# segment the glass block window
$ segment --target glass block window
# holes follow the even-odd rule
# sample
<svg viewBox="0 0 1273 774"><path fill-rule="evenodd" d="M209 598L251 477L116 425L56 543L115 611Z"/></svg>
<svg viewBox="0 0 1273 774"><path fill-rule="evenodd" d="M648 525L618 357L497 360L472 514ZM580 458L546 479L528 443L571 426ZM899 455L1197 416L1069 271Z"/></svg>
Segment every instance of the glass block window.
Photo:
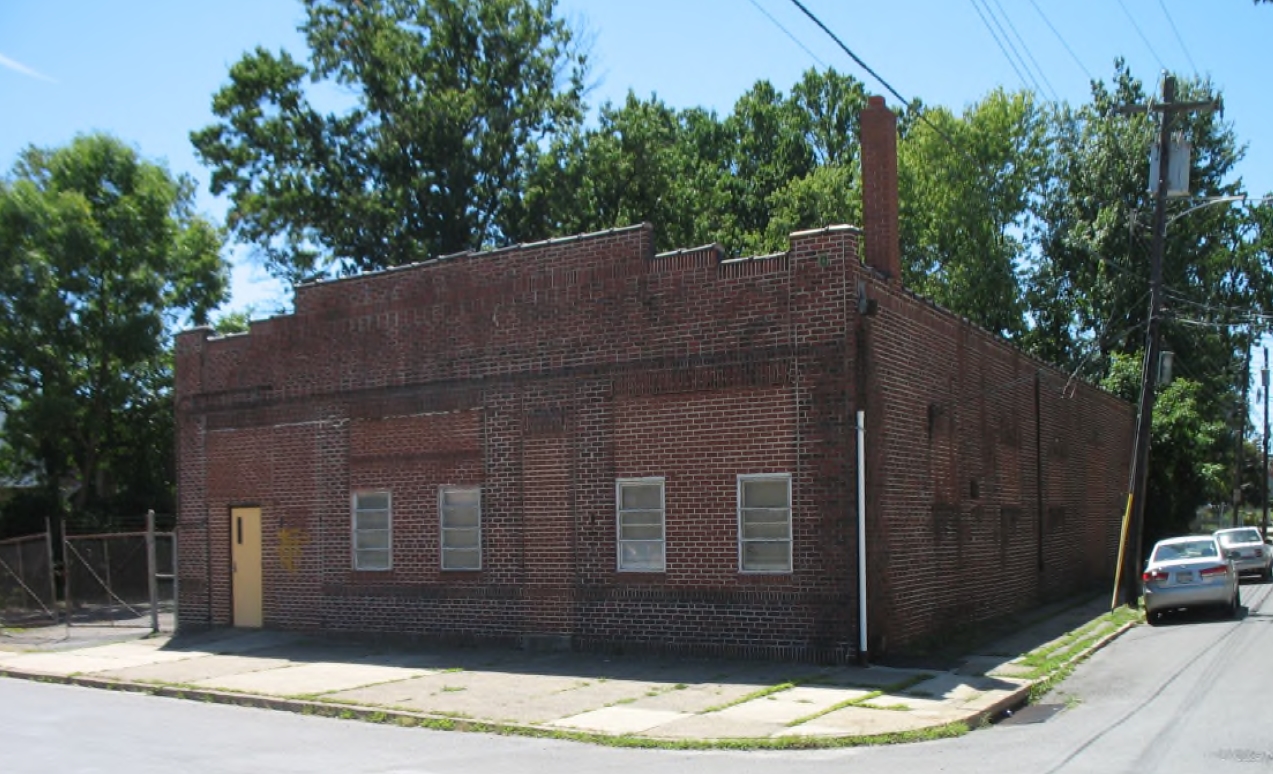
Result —
<svg viewBox="0 0 1273 774"><path fill-rule="evenodd" d="M442 570L481 570L481 488L473 487L443 486L439 492L441 566Z"/></svg>
<svg viewBox="0 0 1273 774"><path fill-rule="evenodd" d="M741 572L768 573L788 573L792 571L791 508L790 476L785 474L739 475L738 483L739 560Z"/></svg>
<svg viewBox="0 0 1273 774"><path fill-rule="evenodd" d="M382 571L391 569L391 498L388 492L354 493L352 499L353 563L356 570Z"/></svg>
<svg viewBox="0 0 1273 774"><path fill-rule="evenodd" d="M622 479L616 482L618 565L619 571L660 572L665 570L665 541L664 480L660 478L644 478L640 479Z"/></svg>

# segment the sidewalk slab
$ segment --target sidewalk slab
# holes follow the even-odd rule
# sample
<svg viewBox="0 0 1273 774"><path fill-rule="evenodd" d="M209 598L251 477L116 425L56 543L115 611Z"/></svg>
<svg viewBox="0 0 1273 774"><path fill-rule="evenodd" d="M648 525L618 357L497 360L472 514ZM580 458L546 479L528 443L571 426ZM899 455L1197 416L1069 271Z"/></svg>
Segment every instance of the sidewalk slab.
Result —
<svg viewBox="0 0 1273 774"><path fill-rule="evenodd" d="M110 645L84 649L41 653L25 653L0 657L0 666L37 672L42 674L67 676L75 674L90 673L150 664L180 661L196 657L201 654L159 650L149 647L139 647L132 643L119 643Z"/></svg>
<svg viewBox="0 0 1273 774"><path fill-rule="evenodd" d="M181 685L193 684L215 678L280 668L293 663L285 659L244 656L200 655L188 659L174 662L158 663L108 670L94 674L100 677L143 682L162 682Z"/></svg>
<svg viewBox="0 0 1273 774"><path fill-rule="evenodd" d="M295 696L313 696L332 693L370 685L403 681L423 676L425 672L397 667L387 667L363 664L318 662L307 664L282 666L277 668L211 677L192 682L197 686L225 690L290 697Z"/></svg>
<svg viewBox="0 0 1273 774"><path fill-rule="evenodd" d="M970 727L1024 701L1037 676L1023 677L1025 645L1070 664L1102 646L1133 624L1086 630L1082 652L1073 651L1072 634L1105 612L1100 599L1054 612L1037 610L1035 623L958 660L942 653L942 666L836 666L709 659L642 658L573 653L529 653L503 649L390 645L320 640L289 632L224 630L177 638L148 637L121 643L68 630L78 641L48 636L45 649L0 653L0 677L23 677L300 712L411 724L442 721L455 728L499 729L511 733L555 733L624 744L634 739L666 744L767 746L798 738L834 745L847 738L898 735L925 729Z"/></svg>
<svg viewBox="0 0 1273 774"><path fill-rule="evenodd" d="M924 728L956 722L964 719L965 713L951 710L943 714L916 714L904 711L888 710L851 706L836 710L806 723L787 729L784 735L811 736L869 736L919 730Z"/></svg>
<svg viewBox="0 0 1273 774"><path fill-rule="evenodd" d="M771 694L732 706L711 714L715 717L725 721L757 721L785 726L795 721L829 709L835 705L864 698L871 692L860 689L841 689L825 687L795 687L787 690Z"/></svg>
<svg viewBox="0 0 1273 774"><path fill-rule="evenodd" d="M655 738L674 740L712 739L716 740L747 739L767 739L786 731L787 727L782 723L750 718L732 718L722 717L717 713L708 713L675 720L647 730L644 735Z"/></svg>
<svg viewBox="0 0 1273 774"><path fill-rule="evenodd" d="M550 726L583 730L613 735L639 734L663 725L693 716L691 714L664 710L639 709L627 706L615 706L587 712L550 722Z"/></svg>
<svg viewBox="0 0 1273 774"><path fill-rule="evenodd" d="M665 691L653 696L643 696L628 706L639 709L695 714L705 712L711 708L731 705L747 695L768 686L762 683L726 683L709 682L700 684L688 685L683 683L673 684Z"/></svg>

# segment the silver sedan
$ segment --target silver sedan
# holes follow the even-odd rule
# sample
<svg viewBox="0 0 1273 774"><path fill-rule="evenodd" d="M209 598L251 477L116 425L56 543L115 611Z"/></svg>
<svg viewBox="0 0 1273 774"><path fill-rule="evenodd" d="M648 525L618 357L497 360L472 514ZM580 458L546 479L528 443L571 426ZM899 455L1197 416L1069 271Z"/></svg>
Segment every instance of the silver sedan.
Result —
<svg viewBox="0 0 1273 774"><path fill-rule="evenodd" d="M1220 545L1233 559L1239 573L1258 573L1262 580L1269 582L1273 565L1273 547L1266 545L1260 534L1260 529L1256 527L1240 527L1236 528L1218 530L1214 534Z"/></svg>
<svg viewBox="0 0 1273 774"><path fill-rule="evenodd" d="M1238 573L1233 561L1221 548L1217 540L1211 536L1188 536L1162 540L1155 545L1142 576L1144 602L1147 620L1151 625L1159 623L1165 612L1179 608L1218 607L1229 617L1237 616L1240 605L1240 593Z"/></svg>

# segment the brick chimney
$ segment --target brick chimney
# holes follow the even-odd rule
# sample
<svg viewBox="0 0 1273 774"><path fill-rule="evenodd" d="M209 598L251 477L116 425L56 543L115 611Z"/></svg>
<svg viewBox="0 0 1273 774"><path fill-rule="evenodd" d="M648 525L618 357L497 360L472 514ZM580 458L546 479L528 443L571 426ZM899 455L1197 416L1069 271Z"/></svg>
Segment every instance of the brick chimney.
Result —
<svg viewBox="0 0 1273 774"><path fill-rule="evenodd" d="M865 262L893 281L901 282L900 259L896 115L886 106L883 96L871 96L867 108L860 114L860 139L862 159L863 225L865 236Z"/></svg>

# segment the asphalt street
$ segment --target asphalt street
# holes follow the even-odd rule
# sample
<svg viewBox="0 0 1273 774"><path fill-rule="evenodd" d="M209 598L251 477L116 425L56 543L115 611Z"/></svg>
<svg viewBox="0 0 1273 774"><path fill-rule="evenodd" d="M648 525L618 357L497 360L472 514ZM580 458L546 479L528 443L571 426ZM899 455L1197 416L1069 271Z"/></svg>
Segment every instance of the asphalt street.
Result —
<svg viewBox="0 0 1273 774"><path fill-rule="evenodd" d="M1161 627L1138 626L1092 656L1042 702L1060 709L1046 722L990 726L957 739L878 748L851 748L803 752L630 750L560 741L410 729L17 680L0 680L0 768L10 774L61 772L364 772L501 772L620 771L631 774L689 770L711 774L772 773L776 764L787 774L811 772L1020 772L1273 772L1273 732L1265 716L1273 675L1264 654L1273 648L1271 585L1247 584L1242 588L1247 609L1236 622L1207 615L1180 616Z"/></svg>

